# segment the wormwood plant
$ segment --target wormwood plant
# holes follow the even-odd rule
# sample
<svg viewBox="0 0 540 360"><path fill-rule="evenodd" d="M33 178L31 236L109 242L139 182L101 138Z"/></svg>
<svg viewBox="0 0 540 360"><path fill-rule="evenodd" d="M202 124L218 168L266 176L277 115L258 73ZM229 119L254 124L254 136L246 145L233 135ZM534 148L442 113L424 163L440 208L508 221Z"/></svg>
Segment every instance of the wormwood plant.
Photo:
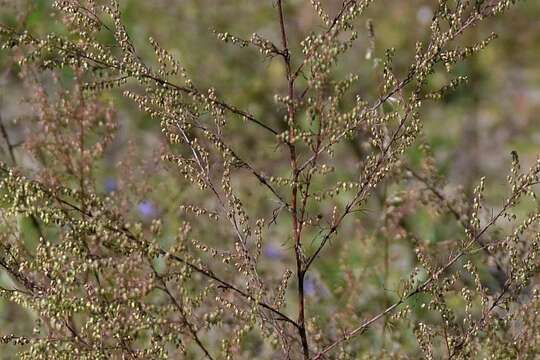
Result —
<svg viewBox="0 0 540 360"><path fill-rule="evenodd" d="M19 26L1 25L2 43L18 72L33 111L20 121L28 126L23 144L16 144L2 119L2 133L6 152L1 168L1 202L0 263L4 276L0 295L11 305L26 310L35 330L27 333L2 331L1 340L23 359L129 359L188 358L228 359L485 358L537 358L540 347L539 329L540 293L534 280L539 271L540 213L534 190L540 179L540 159L523 171L517 152L509 156L508 190L501 204L493 209L485 206L484 189L487 179L481 178L473 193L449 194L423 132L422 109L426 103L435 102L468 80L456 74L456 66L486 47L496 35L463 47L460 38L484 20L507 12L514 0L438 0L426 38L418 39L409 65L395 65L395 49L386 50L379 66L373 70L381 81L376 88L357 90L362 78L356 73L340 76L341 62L361 38L371 60L377 41L372 21L362 27L364 11L378 1L345 0L336 14L329 14L318 0L309 1L322 24L298 44L292 42L287 0L267 1L275 9L277 41L255 34L247 38L217 31L218 38L237 47L257 49L266 60L279 61L283 69L282 90L273 95L279 117L251 113L226 102L228 89L201 89L173 55L150 38L156 58L145 61L125 27L118 1L68 0L54 2L57 33L38 34ZM135 150L122 161L127 185L106 194L100 190L99 175L106 150L113 145L119 117L109 95L119 91L152 120L160 124L164 140L160 164L153 173L138 162ZM454 223L447 241L435 242L420 238L403 223L407 214L425 208ZM152 178L164 184L174 204L158 213L148 201L140 206L147 219L137 220L126 205L149 189ZM406 257L405 251L390 260L388 249L393 244L408 244L415 250L411 266L392 284L387 278L393 262ZM428 80L440 72L454 78L442 88L433 89ZM264 254L273 243L281 245L266 257L281 257L280 266L271 266ZM410 149L420 149L422 160L413 164L406 155ZM256 136L255 150L246 150L244 141ZM362 266L351 266L350 256L363 258ZM372 277L387 279L381 286L373 286ZM382 186L394 190L384 196L378 191ZM358 156L353 164L343 153ZM128 172L142 174L132 182Z"/></svg>

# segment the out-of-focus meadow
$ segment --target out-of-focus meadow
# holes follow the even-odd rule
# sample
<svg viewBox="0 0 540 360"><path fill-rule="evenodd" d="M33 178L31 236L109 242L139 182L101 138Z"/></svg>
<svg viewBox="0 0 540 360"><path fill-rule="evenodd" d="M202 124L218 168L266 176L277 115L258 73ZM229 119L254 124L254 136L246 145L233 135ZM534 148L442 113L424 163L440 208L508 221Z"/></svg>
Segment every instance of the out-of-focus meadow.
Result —
<svg viewBox="0 0 540 360"><path fill-rule="evenodd" d="M427 105L422 111L425 126L424 139L430 146L438 171L449 179L443 189L450 196L471 193L481 177L486 176L486 202L498 206L503 198L506 178L512 161L511 151L516 150L525 169L534 162L540 149L540 1L522 1L503 18L489 19L460 40L462 44L483 39L493 31L499 35L488 47L459 66L459 75L469 76L469 82L439 102ZM242 49L219 41L213 32L227 32L248 39L254 31L279 43L279 29L274 1L233 0L121 0L121 7L128 32L143 58L152 59L153 50L147 40L150 36L176 55L201 90L212 87L221 98L279 128L284 110L274 102L274 94L287 92L283 65L279 58L264 58L254 49ZM380 211L390 203L400 210L394 222L427 243L456 241L464 233L452 218L417 206L410 212L400 194L407 189L397 183L380 188L342 233L348 240L329 249L307 281L306 292L311 311L317 313L318 307L340 306L334 294L341 294L345 302L348 287L360 286L364 295L356 310L360 313L373 311L392 302L394 290L415 265L411 238L387 239L380 229L389 220ZM116 198L122 207L119 211L130 221L141 221L144 227L154 218L162 219L163 231L159 242L171 245L184 214L177 209L180 203L202 203L213 201L194 191L158 160L166 144L158 123L142 113L133 103L115 90L102 96L113 103L118 126L102 160L93 167L96 192ZM425 35L433 14L434 1L412 0L377 0L359 20L359 38L341 62L338 72L360 74L354 92L369 94L380 85L380 67L386 48L396 48L395 67L407 66L414 56L414 43ZM29 120L36 112L27 102L28 90L20 81L17 67L8 51L0 51L0 116L12 143L16 145L36 135ZM279 148L257 129L238 120L236 124L239 136L230 140L240 154L266 173L286 173ZM29 6L21 1L2 1L0 21L17 27L22 21L37 34L64 30L51 20L50 0L32 0ZM294 263L289 221L284 220L269 228L263 249L262 274L280 274ZM319 20L307 0L285 1L292 54L299 53L298 43L319 25ZM10 303L0 300L0 328L2 333L26 333L33 328L33 315ZM246 177L233 179L254 214L268 214L276 205L255 181ZM337 169L335 177L348 178L363 153L361 140L336 149L335 157L351 168ZM193 228L199 240L218 245L229 237L225 230L209 227L201 220L194 220ZM379 336L383 325L359 340L376 347L392 349L392 343ZM37 241L34 226L28 219L20 219L20 231L31 241ZM410 345L410 355L414 355L416 347L413 333L405 331L392 341ZM23 156L14 147L18 164L31 170L35 161L29 156ZM413 165L417 164L424 150L415 147L404 158ZM434 90L449 81L443 73L429 79ZM323 2L330 13L338 12L341 1L332 0ZM0 359L11 359L10 347L0 345ZM2 142L2 160L9 163L8 148ZM373 23L374 38L368 37L367 19ZM537 204L530 203L519 210L525 213ZM0 282L8 282L6 274L1 273ZM477 263L488 272L491 265ZM51 78L47 86L53 88L57 85ZM340 200L345 204L348 200L345 195ZM326 215L331 209L319 209Z"/></svg>

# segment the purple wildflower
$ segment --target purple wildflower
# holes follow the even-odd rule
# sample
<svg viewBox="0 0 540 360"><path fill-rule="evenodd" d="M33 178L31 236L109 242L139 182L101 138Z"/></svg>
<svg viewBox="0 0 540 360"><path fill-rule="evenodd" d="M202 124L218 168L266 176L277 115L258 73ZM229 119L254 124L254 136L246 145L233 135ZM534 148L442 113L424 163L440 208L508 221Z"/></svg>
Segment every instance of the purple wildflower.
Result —
<svg viewBox="0 0 540 360"><path fill-rule="evenodd" d="M317 289L315 288L317 287L314 279L310 277L305 277L304 280L303 289L304 287L304 293L309 296L311 296L315 295Z"/></svg>
<svg viewBox="0 0 540 360"><path fill-rule="evenodd" d="M138 204L137 209L139 213L143 218L147 219L151 219L156 217L157 215L157 210L155 206L152 202L148 200L144 200Z"/></svg>
<svg viewBox="0 0 540 360"><path fill-rule="evenodd" d="M264 248L264 256L272 260L278 260L282 258L283 254L280 247L275 245L276 244L267 244Z"/></svg>
<svg viewBox="0 0 540 360"><path fill-rule="evenodd" d="M420 23L425 25L431 21L433 17L433 12L429 6L424 6L420 7L417 13L417 19Z"/></svg>
<svg viewBox="0 0 540 360"><path fill-rule="evenodd" d="M118 185L116 179L111 177L112 178L107 178L105 182L105 190L107 193L111 193L117 191L118 189Z"/></svg>

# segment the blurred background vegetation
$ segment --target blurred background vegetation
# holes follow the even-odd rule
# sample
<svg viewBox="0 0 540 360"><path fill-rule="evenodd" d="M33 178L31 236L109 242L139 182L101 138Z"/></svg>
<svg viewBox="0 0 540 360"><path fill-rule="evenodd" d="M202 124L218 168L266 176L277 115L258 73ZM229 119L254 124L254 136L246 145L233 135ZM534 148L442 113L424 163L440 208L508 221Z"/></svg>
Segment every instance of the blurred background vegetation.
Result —
<svg viewBox="0 0 540 360"><path fill-rule="evenodd" d="M499 204L504 194L505 178L511 163L511 150L518 152L524 168L534 161L540 147L540 1L523 1L502 19L491 19L465 36L463 43L481 40L494 31L500 36L486 49L460 65L459 74L469 76L470 82L442 100L424 108L425 140L437 162L437 170L448 179L445 189L450 194L470 194L481 176L487 176L487 203ZM279 42L276 10L272 1L234 0L121 0L121 6L130 35L144 58L153 61L153 51L147 40L151 36L178 57L200 89L214 87L220 97L270 124L279 124L284 113L274 103L273 94L285 93L284 70L279 59L264 58L254 49L241 49L219 41L212 31L227 32L247 39L255 32ZM164 224L163 243L172 243L181 215L174 209L185 199L195 202L188 189L156 163L156 156L164 145L159 125L138 110L132 102L113 92L106 95L115 105L119 128L114 141L97 167L97 191L103 194L110 193L123 199L124 213L136 222L161 217ZM388 241L376 229L382 223L381 204L398 195L402 189L389 185L378 190L381 195L371 200L363 213L357 216L351 240L333 250L319 264L307 288L312 312L323 306L330 293L337 294L348 286L363 286L365 295L358 307L359 312L378 309L381 303L390 303L392 290L414 265L411 241L406 239ZM426 36L435 1L413 0L377 0L359 21L360 37L338 70L343 74L354 72L360 75L356 91L369 97L380 84L380 62L387 48L396 48L396 67L408 65L414 55L414 42ZM3 50L0 54L0 114L13 143L22 142L29 131L27 123L18 120L33 114L25 102L25 91L18 77L18 69L9 53ZM34 32L40 34L65 31L51 19L51 2L47 0L23 1L4 1L0 2L0 21L18 27L24 22ZM416 208L411 211L404 210L399 223L424 241L437 242L456 240L461 232L449 216L438 215L427 209ZM258 130L239 121L235 126L245 134L233 140L237 150L259 168L278 161L280 154L270 141L263 141ZM273 227L264 250L266 271L279 273L293 261L287 239L290 225L284 220L279 227ZM292 44L298 44L307 35L321 25L308 0L285 1ZM32 328L32 315L0 299L0 327L2 333L25 332ZM257 186L246 184L245 189L253 204L261 204L260 214L271 210L265 195L252 190ZM382 327L373 329L362 341L392 350L392 343L383 344ZM335 156L355 164L361 151L353 151L362 144L352 144L350 148L340 149ZM411 355L415 352L413 332L403 332L398 342L410 343ZM335 14L341 5L341 0L322 1L329 13ZM406 156L413 165L422 157L422 149L413 149ZM434 89L449 81L444 74L430 78ZM365 26L368 19L373 22L375 39L373 48ZM32 223L23 219L20 225L26 236L32 237ZM141 163L140 172L126 171L127 163ZM343 274L349 271L359 283L349 284ZM210 237L215 231L201 228L199 237ZM11 354L0 347L0 358L9 359ZM389 258L386 265L374 260L382 256ZM293 60L300 48L292 46ZM32 160L24 158L19 161L31 165Z"/></svg>

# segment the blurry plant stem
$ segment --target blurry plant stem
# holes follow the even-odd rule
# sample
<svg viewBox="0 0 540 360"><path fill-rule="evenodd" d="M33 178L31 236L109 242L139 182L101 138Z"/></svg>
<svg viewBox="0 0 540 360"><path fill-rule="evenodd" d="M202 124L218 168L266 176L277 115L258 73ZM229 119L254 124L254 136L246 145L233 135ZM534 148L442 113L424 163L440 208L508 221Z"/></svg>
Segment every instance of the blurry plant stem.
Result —
<svg viewBox="0 0 540 360"><path fill-rule="evenodd" d="M11 142L8 135L7 131L4 125L1 113L0 114L0 128L2 135L7 147L11 162L14 166L16 164L16 160L14 154L14 147Z"/></svg>
<svg viewBox="0 0 540 360"><path fill-rule="evenodd" d="M14 153L14 146L9 137L9 135L3 121L1 113L0 114L0 131L8 149L9 156L13 166L17 166L17 162ZM30 218L40 237L40 241L44 241L44 235L39 222L35 216L31 213Z"/></svg>
<svg viewBox="0 0 540 360"><path fill-rule="evenodd" d="M298 282L298 313L297 320L298 330L302 346L302 350L304 359L309 359L309 348L305 323L305 305L304 282L305 274L303 260L301 238L303 219L299 218L298 206L299 178L299 173L296 150L294 143L295 134L294 125L295 107L294 100L294 84L296 77L292 72L291 60L285 24L282 0L278 0L277 4L279 19L279 24L283 49L280 53L286 68L286 75L288 87L287 117L288 131L288 144L291 168L293 173L293 181L291 197L291 211L295 251L296 267Z"/></svg>

